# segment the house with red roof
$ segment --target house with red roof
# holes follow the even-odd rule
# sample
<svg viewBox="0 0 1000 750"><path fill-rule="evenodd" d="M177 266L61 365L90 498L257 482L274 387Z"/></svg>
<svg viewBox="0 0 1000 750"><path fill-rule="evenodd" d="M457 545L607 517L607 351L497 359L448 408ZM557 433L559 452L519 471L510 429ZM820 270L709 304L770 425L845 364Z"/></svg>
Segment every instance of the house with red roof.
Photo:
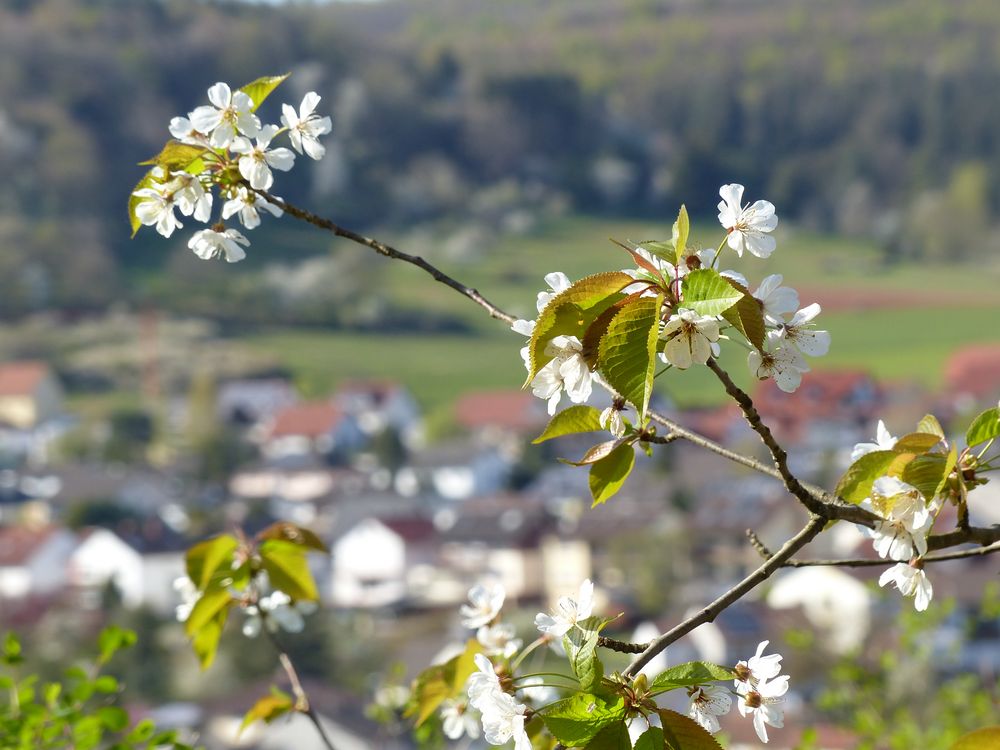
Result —
<svg viewBox="0 0 1000 750"><path fill-rule="evenodd" d="M62 389L48 365L39 361L22 361L0 364L0 422L12 427L23 429L33 428L45 421L62 413L63 409L63 396Z"/></svg>
<svg viewBox="0 0 1000 750"><path fill-rule="evenodd" d="M77 537L65 528L51 525L35 527L11 525L0 527L0 601L23 599L30 597L54 594L63 588L67 581L67 564L77 546Z"/></svg>
<svg viewBox="0 0 1000 750"><path fill-rule="evenodd" d="M294 404L279 410L268 420L262 424L258 437L264 457L271 459L315 455L330 457L336 455L347 455L362 448L367 442L368 438L355 419L338 405L329 400L319 400Z"/></svg>
<svg viewBox="0 0 1000 750"><path fill-rule="evenodd" d="M454 406L454 415L456 423L468 432L476 434L491 433L504 433L533 437L543 430L549 419L546 409L546 402L535 397L530 391L518 390L492 390L466 393L458 398Z"/></svg>
<svg viewBox="0 0 1000 750"><path fill-rule="evenodd" d="M979 401L996 401L1000 396L1000 344L977 344L963 347L954 352L945 364L944 379L948 393L953 397L971 397Z"/></svg>
<svg viewBox="0 0 1000 750"><path fill-rule="evenodd" d="M395 382L384 380L358 380L341 383L332 398L332 402L352 417L366 434L373 436L387 429L394 430L408 449L416 448L423 439L422 413L416 401L407 389Z"/></svg>

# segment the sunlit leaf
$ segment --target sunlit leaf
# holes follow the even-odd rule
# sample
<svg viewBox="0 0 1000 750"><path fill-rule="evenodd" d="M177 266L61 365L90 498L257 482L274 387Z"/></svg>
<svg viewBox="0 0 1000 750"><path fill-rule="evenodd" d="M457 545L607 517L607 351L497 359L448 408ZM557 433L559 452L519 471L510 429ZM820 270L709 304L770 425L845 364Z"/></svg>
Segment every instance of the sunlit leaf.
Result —
<svg viewBox="0 0 1000 750"><path fill-rule="evenodd" d="M599 734L604 728L624 720L625 710L623 699L619 696L608 698L586 693L579 693L556 702L540 710L543 719L550 732L562 743L569 747L582 747Z"/></svg>
<svg viewBox="0 0 1000 750"><path fill-rule="evenodd" d="M305 548L297 544L277 539L267 539L259 545L259 552L262 564L268 574L271 585L275 588L282 591L294 600L304 600L315 601L319 598L317 588L308 564Z"/></svg>
<svg viewBox="0 0 1000 750"><path fill-rule="evenodd" d="M213 576L221 567L232 569L233 554L240 544L236 538L228 534L224 534L209 539L193 546L186 552L186 567L188 576L199 590L205 590Z"/></svg>
<svg viewBox="0 0 1000 750"><path fill-rule="evenodd" d="M685 205L681 205L677 219L672 226L672 242L674 246L676 255L675 260L676 264L680 264L682 260L687 244L690 231L690 223Z"/></svg>
<svg viewBox="0 0 1000 750"><path fill-rule="evenodd" d="M663 303L663 295L653 297L641 297L619 310L612 320L600 341L598 360L600 371L606 381L637 409L640 424L644 419L652 390L656 348L659 331L660 310Z"/></svg>
<svg viewBox="0 0 1000 750"><path fill-rule="evenodd" d="M279 76L267 76L259 78L248 84L242 86L239 90L247 94L253 102L253 106L250 111L256 111L259 107L266 99L282 82L288 78L290 74L286 74Z"/></svg>
<svg viewBox="0 0 1000 750"><path fill-rule="evenodd" d="M694 661L677 665L669 668L660 673L649 682L649 689L654 693L659 693L679 688L697 685L717 681L725 681L734 679L734 673L732 669L707 662Z"/></svg>
<svg viewBox="0 0 1000 750"><path fill-rule="evenodd" d="M976 417L971 424L967 432L966 438L966 442L969 447L997 438L1000 434L1000 408L994 407L985 411Z"/></svg>
<svg viewBox="0 0 1000 750"><path fill-rule="evenodd" d="M691 309L703 316L719 316L736 304L745 294L737 289L716 271L710 268L703 268L691 272L684 277L683 284L683 299L680 307Z"/></svg>
<svg viewBox="0 0 1000 750"><path fill-rule="evenodd" d="M723 318L737 329L757 350L762 350L766 336L766 332L762 304L750 294L748 289L739 283L727 277L722 277L731 286L743 295L735 304L722 312Z"/></svg>
<svg viewBox="0 0 1000 750"><path fill-rule="evenodd" d="M670 750L723 750L714 736L689 717L672 710L661 709L658 713L660 717L666 747Z"/></svg>
<svg viewBox="0 0 1000 750"><path fill-rule="evenodd" d="M314 532L287 522L277 522L258 533L256 538L260 540L275 539L284 541L319 552L325 553L329 551L325 544Z"/></svg>
<svg viewBox="0 0 1000 750"><path fill-rule="evenodd" d="M605 502L619 491L627 479L635 464L635 451L630 441L617 447L601 460L592 464L588 481L593 500L592 506L596 506Z"/></svg>
<svg viewBox="0 0 1000 750"><path fill-rule="evenodd" d="M600 424L600 411L593 407L584 405L575 405L556 413L541 434L532 441L535 445L560 436L603 430Z"/></svg>
<svg viewBox="0 0 1000 750"><path fill-rule="evenodd" d="M248 726L257 721L263 721L268 724L277 718L288 713L293 710L294 704L292 697L279 690L272 688L272 693L259 699L245 714L239 730L239 734Z"/></svg>

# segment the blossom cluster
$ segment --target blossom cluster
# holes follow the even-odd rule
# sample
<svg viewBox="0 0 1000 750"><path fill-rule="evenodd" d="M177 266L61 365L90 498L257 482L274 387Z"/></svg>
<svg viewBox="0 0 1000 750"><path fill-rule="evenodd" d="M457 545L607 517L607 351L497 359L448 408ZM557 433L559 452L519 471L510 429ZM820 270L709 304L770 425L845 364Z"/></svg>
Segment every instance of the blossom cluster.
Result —
<svg viewBox="0 0 1000 750"><path fill-rule="evenodd" d="M923 569L922 557L927 553L927 539L939 508L937 499L928 503L918 489L894 476L883 476L874 481L870 495L859 504L880 518L872 528L861 527L864 533L872 539L874 549L880 558L896 561L895 565L883 572L879 579L879 586L893 583L904 597L913 597L916 611L927 610L933 595L933 588ZM890 434L884 423L879 420L875 443L857 443L852 452L852 461L876 450L891 450L898 440Z"/></svg>
<svg viewBox="0 0 1000 750"><path fill-rule="evenodd" d="M276 217L282 215L282 209L262 194L274 185L273 170L288 171L294 166L296 151L318 161L326 152L318 137L331 132L331 118L315 113L321 97L314 92L307 93L297 110L287 103L282 105L281 125L262 123L256 112L258 105L246 91L233 89L222 81L208 88L208 104L197 107L186 116L173 117L168 125L175 144L189 147L181 167L175 168L156 165L133 193L135 219L142 225L154 227L159 234L169 237L183 225L177 214L205 223L211 222L215 188L223 200L218 221L208 228L197 231L189 240L188 247L201 259L222 258L231 263L244 259L249 241L239 230L225 226L225 221L236 216L245 231L260 226L262 210ZM279 135L287 135L291 148L271 145Z"/></svg>

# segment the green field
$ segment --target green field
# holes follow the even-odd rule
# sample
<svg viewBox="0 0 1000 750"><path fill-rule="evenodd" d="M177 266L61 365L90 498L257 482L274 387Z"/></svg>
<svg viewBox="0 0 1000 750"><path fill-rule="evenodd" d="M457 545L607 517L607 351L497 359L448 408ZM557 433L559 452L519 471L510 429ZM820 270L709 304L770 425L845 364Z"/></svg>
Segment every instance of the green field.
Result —
<svg viewBox="0 0 1000 750"><path fill-rule="evenodd" d="M727 265L746 272L752 283L767 273L782 271L787 284L834 299L861 294L860 310L843 305L820 316L821 327L833 333L831 354L815 362L817 367L863 368L884 379L917 381L931 388L939 385L945 359L963 343L999 341L1000 305L997 274L958 267L908 267L883 269L875 244L786 231L774 256L766 261L729 256ZM388 297L401 307L458 315L475 327L477 335L375 335L277 330L246 337L243 343L290 367L305 394L325 394L344 378L383 377L405 383L429 411L446 407L459 392L476 389L520 387L524 372L517 352L523 340L468 301L411 266L385 261L380 281ZM475 260L458 263L427 254L428 259L514 314L534 317L534 296L546 271L562 270L572 278L628 264L626 255L604 239L608 237L643 239L669 236L669 228L643 222L575 218L556 221L530 237L502 239ZM660 385L682 404L720 403L722 394L714 380L698 369L687 373L670 373ZM744 385L750 385L741 349L734 347L722 360ZM698 226L695 239L714 244L722 234L715 226ZM955 298L944 305L920 307L920 301L948 292ZM883 290L909 301L866 308L878 302ZM343 244L337 252L368 252L362 248Z"/></svg>

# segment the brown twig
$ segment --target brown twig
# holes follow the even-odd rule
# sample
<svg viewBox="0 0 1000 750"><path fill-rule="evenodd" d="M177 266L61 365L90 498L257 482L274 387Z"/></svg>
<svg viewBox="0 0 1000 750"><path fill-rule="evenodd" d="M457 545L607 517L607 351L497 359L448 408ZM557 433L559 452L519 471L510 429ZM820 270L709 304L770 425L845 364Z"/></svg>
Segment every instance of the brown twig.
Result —
<svg viewBox="0 0 1000 750"><path fill-rule="evenodd" d="M311 705L293 663L275 634L268 629L265 622L263 629L272 645L278 652L279 660L287 675L296 700L294 710L303 714L311 721L327 750L336 750L323 725L320 718Z"/></svg>

